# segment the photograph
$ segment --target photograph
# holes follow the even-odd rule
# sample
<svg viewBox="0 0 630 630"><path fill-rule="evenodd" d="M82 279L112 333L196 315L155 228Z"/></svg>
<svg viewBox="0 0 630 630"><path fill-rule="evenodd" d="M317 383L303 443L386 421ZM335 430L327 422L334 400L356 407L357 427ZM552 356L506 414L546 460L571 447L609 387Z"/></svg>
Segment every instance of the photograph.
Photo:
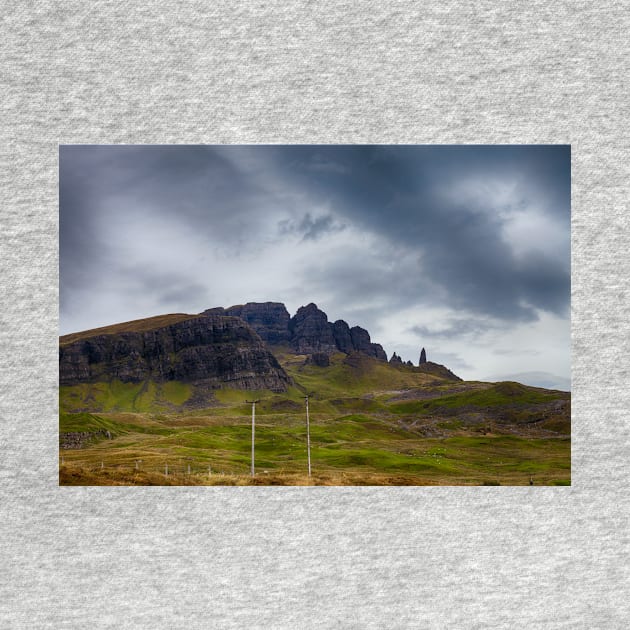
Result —
<svg viewBox="0 0 630 630"><path fill-rule="evenodd" d="M2 178L2 395L0 628L31 630L117 629L430 630L578 630L627 628L630 617L630 499L624 489L630 470L630 261L628 99L630 13L622 3L269 3L8 3L3 15L4 127Z"/></svg>
<svg viewBox="0 0 630 630"><path fill-rule="evenodd" d="M63 144L59 150L59 486L571 486L571 145L322 145L123 145Z"/></svg>

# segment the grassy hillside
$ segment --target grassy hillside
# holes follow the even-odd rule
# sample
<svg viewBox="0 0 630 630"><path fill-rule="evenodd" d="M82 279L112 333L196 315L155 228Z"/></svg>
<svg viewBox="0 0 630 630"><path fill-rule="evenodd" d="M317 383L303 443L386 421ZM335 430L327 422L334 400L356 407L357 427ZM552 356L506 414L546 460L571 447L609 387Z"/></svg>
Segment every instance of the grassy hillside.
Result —
<svg viewBox="0 0 630 630"><path fill-rule="evenodd" d="M489 384L485 387L442 396L428 400L415 400L397 403L389 405L390 410L396 413L411 413L426 414L440 410L444 411L457 410L464 408L486 409L490 407L503 406L528 405L552 401L564 396L563 392L557 392L529 387L513 382L504 382L496 384Z"/></svg>
<svg viewBox="0 0 630 630"><path fill-rule="evenodd" d="M395 367L367 357L338 354L333 356L329 367L324 368L313 365L304 365L306 357L279 353L278 357L283 367L294 380L296 385L280 396L264 391L253 392L249 391L224 389L209 391L193 384L174 381L164 382L144 381L140 383L124 383L116 379L106 382L86 383L60 387L60 406L67 411L118 411L159 412L179 410L182 406L188 409L210 407L244 401L253 397L275 400L301 401L305 393L315 392L319 405L323 400L336 399L347 408L349 396L355 398L349 409L355 409L355 404L364 409L370 399L383 393L405 389L441 385L448 387L450 382L435 376L416 372L408 366ZM335 404L327 408L332 411Z"/></svg>
<svg viewBox="0 0 630 630"><path fill-rule="evenodd" d="M533 474L537 484L567 484L570 479L569 441L567 437L530 439L507 435L479 436L453 436L440 439L424 438L413 431L367 415L352 414L335 418L313 416L311 431L311 457L315 474L344 482L366 484L392 482L407 484L434 485L527 484ZM247 484L250 464L251 430L249 408L240 408L241 414L222 418L206 416L151 417L145 414L109 414L101 420L112 430L112 438L83 449L62 451L65 469L61 475L61 483L82 481L77 471L84 470L91 482L107 482L117 476L118 480L131 482L137 471L154 476L157 482L174 482L164 472L180 477L182 483L216 484L225 481L224 477L246 477L238 482ZM306 459L306 434L304 421L299 414L278 416L269 413L259 415L256 430L256 466L259 482L269 477L280 483L282 475L305 483Z"/></svg>
<svg viewBox="0 0 630 630"><path fill-rule="evenodd" d="M433 375L419 372L408 366L395 366L358 354L348 356L341 353L333 355L330 359L331 363L328 368L305 363L306 356L294 355L281 351L275 353L282 366L303 390L317 392L323 397L339 395L362 395L449 382Z"/></svg>
<svg viewBox="0 0 630 630"><path fill-rule="evenodd" d="M143 332L171 325L172 324L201 317L201 315L194 315L178 313L163 315L125 322L94 329L73 333L60 337L60 345L62 346L89 338L98 335L107 335L118 334L126 332Z"/></svg>
<svg viewBox="0 0 630 630"><path fill-rule="evenodd" d="M570 483L570 394L511 383L471 383L450 381L403 366L392 366L366 357L334 355L329 368L305 364L305 358L281 350L277 356L296 384L284 394L235 390L198 391L194 385L176 382L128 384L117 381L61 388L60 432L92 432L99 437L78 448L65 448L61 452L60 484L214 484L425 485L466 485L529 484L564 485ZM312 478L306 477L305 393L311 394L310 401ZM249 477L251 444L251 399L261 399L256 409L256 478Z"/></svg>
<svg viewBox="0 0 630 630"><path fill-rule="evenodd" d="M108 382L84 383L76 385L60 387L60 408L67 411L132 411L145 412L174 410L186 404L192 397L194 390L192 385L176 381L158 383L151 381L144 381L140 383L124 383L117 379L113 379Z"/></svg>
<svg viewBox="0 0 630 630"><path fill-rule="evenodd" d="M78 413L74 414L61 412L59 420L59 429L60 433L78 432L95 432L103 430L108 430L114 436L124 433L119 422L115 422L93 414L85 413Z"/></svg>

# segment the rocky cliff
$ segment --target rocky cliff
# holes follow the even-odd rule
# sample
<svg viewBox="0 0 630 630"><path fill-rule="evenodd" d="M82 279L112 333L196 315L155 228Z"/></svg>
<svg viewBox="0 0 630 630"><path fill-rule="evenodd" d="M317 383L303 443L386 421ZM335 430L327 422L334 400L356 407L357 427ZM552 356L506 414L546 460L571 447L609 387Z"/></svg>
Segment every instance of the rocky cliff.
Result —
<svg viewBox="0 0 630 630"><path fill-rule="evenodd" d="M333 323L328 322L328 316L314 304L310 304L300 308L290 321L289 326L291 334L290 341L296 351L300 353L329 352L327 353L342 352L347 354L358 352L386 362L388 357L380 344L372 343L368 331L358 326L350 328L344 320L338 320Z"/></svg>
<svg viewBox="0 0 630 630"><path fill-rule="evenodd" d="M125 382L138 382L146 380L165 381L203 382L213 387L226 386L243 389L268 389L276 391L285 391L291 380L256 332L242 318L213 313L193 316L164 316L61 337L59 353L60 385L66 385L115 379Z"/></svg>
<svg viewBox="0 0 630 630"><path fill-rule="evenodd" d="M387 355L380 344L372 343L368 331L358 326L350 328L344 320L338 320L333 323L329 322L327 314L312 303L301 307L292 318L283 303L266 302L232 306L227 308L219 307L206 310L203 315L230 315L239 317L251 326L264 341L273 346L287 346L299 354L331 353L342 352L347 354L358 352L383 361L387 360Z"/></svg>
<svg viewBox="0 0 630 630"><path fill-rule="evenodd" d="M239 317L252 327L255 332L260 336L263 341L272 345L281 345L288 344L290 336L289 327L290 316L284 304L271 302L263 303L248 303L244 305L237 305L226 308L219 307L206 310L203 314L220 314Z"/></svg>
<svg viewBox="0 0 630 630"><path fill-rule="evenodd" d="M333 334L337 348L342 352L348 354L356 350L352 338L350 328L344 320L338 320L333 323Z"/></svg>
<svg viewBox="0 0 630 630"><path fill-rule="evenodd" d="M299 308L296 314L289 322L289 328L291 335L290 340L294 350L299 354L307 354L323 352L333 353L338 351L333 332L333 326L328 321L327 315L311 302L306 306Z"/></svg>
<svg viewBox="0 0 630 630"><path fill-rule="evenodd" d="M387 355L380 344L372 343L368 331L358 326L350 328L351 337L355 351L363 353L382 361L387 361Z"/></svg>

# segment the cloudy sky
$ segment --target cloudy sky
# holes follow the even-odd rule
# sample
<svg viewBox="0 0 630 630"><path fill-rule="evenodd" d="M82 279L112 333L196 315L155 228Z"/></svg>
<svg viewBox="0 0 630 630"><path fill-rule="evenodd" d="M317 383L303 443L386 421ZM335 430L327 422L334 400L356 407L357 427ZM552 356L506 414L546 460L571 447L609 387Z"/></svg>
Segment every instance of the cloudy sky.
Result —
<svg viewBox="0 0 630 630"><path fill-rule="evenodd" d="M313 301L330 317L365 327L386 350L417 363L421 346L426 347L428 359L445 364L464 379L510 379L541 386L570 388L570 150L569 146L64 146L60 147L60 334L165 313L196 313L210 307L257 301L284 301L290 313Z"/></svg>

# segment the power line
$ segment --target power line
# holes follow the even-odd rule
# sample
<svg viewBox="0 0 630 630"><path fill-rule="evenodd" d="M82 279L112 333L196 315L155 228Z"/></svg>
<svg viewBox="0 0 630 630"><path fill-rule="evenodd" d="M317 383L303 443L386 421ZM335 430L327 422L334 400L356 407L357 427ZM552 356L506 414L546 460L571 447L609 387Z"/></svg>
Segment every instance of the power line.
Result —
<svg viewBox="0 0 630 630"><path fill-rule="evenodd" d="M255 475L255 409L256 403L260 402L260 399L252 401L246 400L247 404L252 404L252 428L251 451L251 476L254 477Z"/></svg>
<svg viewBox="0 0 630 630"><path fill-rule="evenodd" d="M315 393L313 392L305 396L306 416L307 438L307 450L308 472L308 476L311 477L311 464L310 441L310 430L309 407L309 396L311 396Z"/></svg>

